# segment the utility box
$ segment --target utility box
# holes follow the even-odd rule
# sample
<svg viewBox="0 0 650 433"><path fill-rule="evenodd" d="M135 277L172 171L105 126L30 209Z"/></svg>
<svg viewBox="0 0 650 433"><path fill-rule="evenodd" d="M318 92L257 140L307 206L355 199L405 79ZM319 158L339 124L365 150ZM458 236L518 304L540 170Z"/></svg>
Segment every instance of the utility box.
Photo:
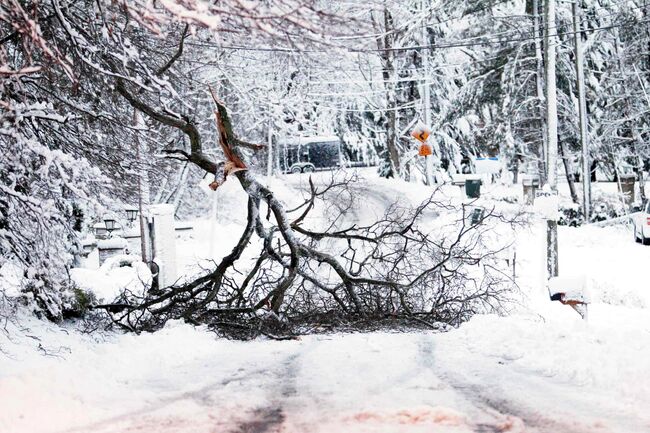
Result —
<svg viewBox="0 0 650 433"><path fill-rule="evenodd" d="M535 195L537 190L540 186L540 180L539 176L535 175L523 175L522 178L523 193L524 199L525 204L529 205L533 205L535 200Z"/></svg>
<svg viewBox="0 0 650 433"><path fill-rule="evenodd" d="M634 188L636 175L634 174L620 174L619 179L620 183L619 184L620 191L624 197L624 201L627 206L631 206L634 201L635 196L635 192Z"/></svg>
<svg viewBox="0 0 650 433"><path fill-rule="evenodd" d="M174 217L174 206L167 204L150 205L147 210L150 223L149 229L151 234L152 260L159 267L158 282L158 286L162 288L170 286L176 282L177 276L176 249L176 241Z"/></svg>
<svg viewBox="0 0 650 433"><path fill-rule="evenodd" d="M478 176L468 176L465 181L465 191L468 198L473 198L475 199L480 198L480 190L482 183L482 179Z"/></svg>

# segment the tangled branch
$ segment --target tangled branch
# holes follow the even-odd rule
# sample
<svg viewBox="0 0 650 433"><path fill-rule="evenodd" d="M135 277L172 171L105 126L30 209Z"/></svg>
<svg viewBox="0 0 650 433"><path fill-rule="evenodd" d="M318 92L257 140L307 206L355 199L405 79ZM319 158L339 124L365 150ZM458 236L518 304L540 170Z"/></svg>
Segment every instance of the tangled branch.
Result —
<svg viewBox="0 0 650 433"><path fill-rule="evenodd" d="M192 281L154 293L124 294L119 302L98 306L112 313L115 322L131 330L156 329L168 320L181 318L194 323L206 323L221 327L262 331L270 323L281 328L292 322L301 323L324 313L338 317L402 317L425 323L442 322L456 324L479 312L500 310L514 284L498 262L498 250L491 250L485 241L488 222L502 217L489 210L477 221L469 223L464 207L460 216L438 230L428 229L423 219L451 213L456 210L448 204L435 200L435 193L414 209L392 204L382 218L368 225L344 224L344 217L356 198L354 177L335 180L320 188L310 178L308 195L300 205L287 210L270 189L258 182L244 163L243 142L235 137L226 107L215 97L215 119L226 161L212 162L202 153L199 132L190 121L159 112L135 96L118 80L118 90L132 106L156 120L185 132L191 140L191 152L177 151L196 166L209 169L222 165L232 167L225 174L235 176L248 196L247 223L237 244L211 271ZM348 199L321 229L310 227L310 217L319 202L329 203L344 196ZM259 239L259 252L253 266L243 275L235 267L255 236ZM263 204L268 211L265 219L260 209Z"/></svg>

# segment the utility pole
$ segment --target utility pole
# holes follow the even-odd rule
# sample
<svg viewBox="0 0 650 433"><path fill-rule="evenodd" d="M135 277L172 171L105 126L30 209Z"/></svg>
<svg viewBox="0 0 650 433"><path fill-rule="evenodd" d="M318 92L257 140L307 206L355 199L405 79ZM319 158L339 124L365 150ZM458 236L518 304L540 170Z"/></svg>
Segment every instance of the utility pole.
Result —
<svg viewBox="0 0 650 433"><path fill-rule="evenodd" d="M423 108L422 106L424 121L427 128L431 128L431 117L430 108L431 104L430 93L430 88L428 81L430 78L430 68L429 49L425 47L422 51L423 60L423 67L424 75L422 84L423 98ZM425 172L427 185L431 186L434 182L433 175L433 159L434 155L425 157ZM422 44L424 47L428 46L428 38L427 27L423 25L422 28ZM421 7L423 20L425 20L428 9L427 4L429 0L421 0Z"/></svg>
<svg viewBox="0 0 650 433"><path fill-rule="evenodd" d="M147 256L147 250L148 230L146 230L147 224L147 220L144 214L144 205L149 203L148 184L148 178L143 180L145 173L141 157L141 144L138 135L138 130L142 124L142 120L140 115L134 108L134 125L135 129L134 134L134 138L136 150L136 161L138 185L138 204L140 233L141 255L143 263L148 263Z"/></svg>
<svg viewBox="0 0 650 433"><path fill-rule="evenodd" d="M267 184L271 185L270 184L271 178L273 174L273 149L272 145L273 131L273 122L272 118L269 118L268 127L267 150Z"/></svg>
<svg viewBox="0 0 650 433"><path fill-rule="evenodd" d="M557 173L558 139L557 135L558 127L556 73L556 48L558 41L556 22L556 0L546 0L545 17L546 85L546 113L548 153L547 184L551 194L557 197ZM558 248L557 215L547 219L547 269L549 277L558 276L559 269L558 262Z"/></svg>
<svg viewBox="0 0 650 433"><path fill-rule="evenodd" d="M542 50L540 37L542 33L540 27L540 13L539 0L532 0L533 14L533 22L536 62L536 89L539 102L541 123L541 127L544 132L542 135L542 148L540 154L541 161L539 165L542 183L546 183L546 175L548 164L548 146L547 142L545 114L541 104L545 104L545 99L543 87L543 79L544 71Z"/></svg>
<svg viewBox="0 0 650 433"><path fill-rule="evenodd" d="M582 184L583 188L583 210L585 222L590 221L591 205L591 184L590 161L588 149L588 131L584 74L584 57L582 47L581 13L581 5L580 0L574 0L572 5L573 13L573 20L575 47L576 78L577 82L579 114L580 135L582 150L582 158L583 166L582 174L583 180Z"/></svg>

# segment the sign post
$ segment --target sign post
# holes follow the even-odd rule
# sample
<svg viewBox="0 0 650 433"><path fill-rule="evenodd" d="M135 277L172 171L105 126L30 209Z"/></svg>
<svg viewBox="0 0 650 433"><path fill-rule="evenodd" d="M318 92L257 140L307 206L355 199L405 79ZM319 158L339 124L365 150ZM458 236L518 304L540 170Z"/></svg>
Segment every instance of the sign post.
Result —
<svg viewBox="0 0 650 433"><path fill-rule="evenodd" d="M540 216L546 220L547 229L546 250L546 260L547 264L548 278L557 277L559 273L558 247L557 230L557 222L559 218L559 199L557 191L552 190L547 183L544 188L535 192L534 209ZM555 226L555 230L548 230L549 226Z"/></svg>
<svg viewBox="0 0 650 433"><path fill-rule="evenodd" d="M429 157L433 154L431 146L426 142L430 136L431 132L429 128L423 124L419 123L411 133L411 136L421 143L418 152L419 156L423 156L425 159L425 173L427 185L433 185L433 175L432 158Z"/></svg>

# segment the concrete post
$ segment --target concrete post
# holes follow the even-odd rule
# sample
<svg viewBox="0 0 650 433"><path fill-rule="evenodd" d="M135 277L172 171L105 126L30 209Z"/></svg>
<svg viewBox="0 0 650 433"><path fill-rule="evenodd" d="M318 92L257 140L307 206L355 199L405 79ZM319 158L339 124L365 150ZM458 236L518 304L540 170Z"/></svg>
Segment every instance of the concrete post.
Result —
<svg viewBox="0 0 650 433"><path fill-rule="evenodd" d="M153 260L159 267L159 287L167 287L175 283L177 278L177 273L174 216L174 206L167 204L150 205L148 209L148 214L152 222L152 232Z"/></svg>

